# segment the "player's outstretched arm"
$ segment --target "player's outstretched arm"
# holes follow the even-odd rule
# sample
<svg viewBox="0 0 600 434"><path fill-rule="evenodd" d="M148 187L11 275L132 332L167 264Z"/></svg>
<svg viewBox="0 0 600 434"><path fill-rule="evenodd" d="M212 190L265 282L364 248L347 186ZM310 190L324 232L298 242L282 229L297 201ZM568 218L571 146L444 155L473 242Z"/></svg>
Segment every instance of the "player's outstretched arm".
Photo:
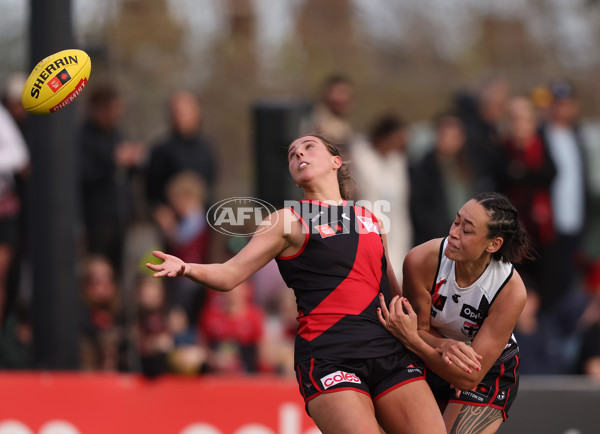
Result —
<svg viewBox="0 0 600 434"><path fill-rule="evenodd" d="M287 249L295 249L303 240L301 225L288 209L284 209L276 212L267 217L261 224L270 227L267 231L261 231L253 236L248 244L236 255L224 263L205 264L187 263L177 257L157 251L152 254L163 261L159 264L145 264L148 268L154 271L154 277L169 277L184 276L198 283L218 291L229 291L241 283Z"/></svg>

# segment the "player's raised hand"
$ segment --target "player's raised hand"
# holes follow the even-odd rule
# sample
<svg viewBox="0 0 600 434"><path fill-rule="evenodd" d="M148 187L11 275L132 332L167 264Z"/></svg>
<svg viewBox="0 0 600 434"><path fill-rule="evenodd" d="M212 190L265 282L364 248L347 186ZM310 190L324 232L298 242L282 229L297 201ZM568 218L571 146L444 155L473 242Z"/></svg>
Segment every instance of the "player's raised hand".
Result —
<svg viewBox="0 0 600 434"><path fill-rule="evenodd" d="M153 251L152 255L164 261L160 264L156 264L146 263L146 266L150 269L154 271L153 277L172 277L181 276L185 274L186 268L186 263L178 257L171 255L166 254L160 251Z"/></svg>

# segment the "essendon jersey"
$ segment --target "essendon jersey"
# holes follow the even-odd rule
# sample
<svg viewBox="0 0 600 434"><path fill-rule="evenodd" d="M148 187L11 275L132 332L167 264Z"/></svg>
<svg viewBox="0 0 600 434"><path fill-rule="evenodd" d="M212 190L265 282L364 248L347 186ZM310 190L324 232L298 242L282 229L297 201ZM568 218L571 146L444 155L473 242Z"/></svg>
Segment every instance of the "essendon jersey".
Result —
<svg viewBox="0 0 600 434"><path fill-rule="evenodd" d="M299 312L298 320L299 326L296 338L295 357L297 362L312 358L333 359L370 358L388 355L403 350L402 345L380 324L377 316L378 294L382 291L388 304L391 297L389 284L386 273L387 268L383 245L377 220L367 209L345 202L338 206L316 201L304 200L293 204L290 208L300 219L306 235L303 247L293 256L276 258L280 272L287 285L294 290Z"/></svg>

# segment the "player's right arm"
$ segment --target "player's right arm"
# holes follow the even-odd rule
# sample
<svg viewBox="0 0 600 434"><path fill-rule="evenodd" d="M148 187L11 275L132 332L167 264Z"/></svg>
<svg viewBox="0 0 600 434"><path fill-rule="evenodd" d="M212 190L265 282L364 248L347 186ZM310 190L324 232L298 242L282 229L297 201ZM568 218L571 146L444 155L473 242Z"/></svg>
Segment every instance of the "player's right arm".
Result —
<svg viewBox="0 0 600 434"><path fill-rule="evenodd" d="M298 251L301 247L305 238L302 225L299 220L290 209L281 209L270 215L263 220L261 226L273 226L269 229L261 231L253 236L248 244L236 255L224 263L205 264L187 263L177 257L158 251L153 252L154 256L162 260L162 264L153 264L147 263L146 266L155 272L153 277L169 277L184 276L198 283L218 291L228 291L234 288L247 279L278 255L288 256Z"/></svg>

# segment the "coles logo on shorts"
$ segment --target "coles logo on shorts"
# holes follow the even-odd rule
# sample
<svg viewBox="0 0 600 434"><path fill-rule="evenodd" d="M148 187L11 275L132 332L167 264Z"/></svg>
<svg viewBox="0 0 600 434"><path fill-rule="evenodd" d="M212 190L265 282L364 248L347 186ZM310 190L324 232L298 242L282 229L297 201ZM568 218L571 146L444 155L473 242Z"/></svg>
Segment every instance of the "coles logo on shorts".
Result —
<svg viewBox="0 0 600 434"><path fill-rule="evenodd" d="M325 390L335 385L343 382L356 383L361 383L361 381L355 374L342 371L338 371L321 378L321 382Z"/></svg>

